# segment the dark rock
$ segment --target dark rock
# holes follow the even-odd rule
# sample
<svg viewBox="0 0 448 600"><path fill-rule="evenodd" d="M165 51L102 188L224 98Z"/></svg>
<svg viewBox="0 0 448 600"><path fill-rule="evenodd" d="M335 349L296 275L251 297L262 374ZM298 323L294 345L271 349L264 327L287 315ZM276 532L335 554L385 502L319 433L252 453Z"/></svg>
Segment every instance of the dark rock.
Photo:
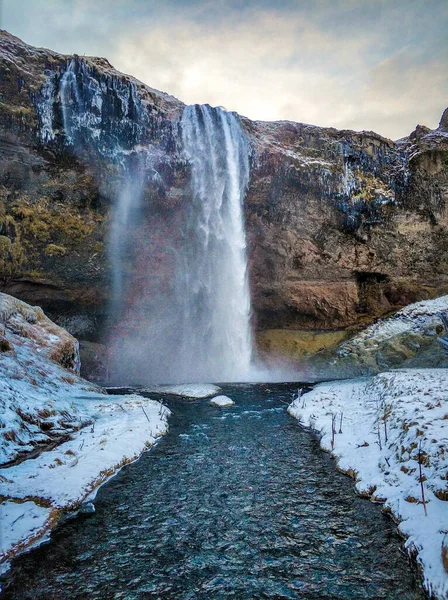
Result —
<svg viewBox="0 0 448 600"><path fill-rule="evenodd" d="M439 129L444 132L448 132L448 108L443 112L439 125Z"/></svg>

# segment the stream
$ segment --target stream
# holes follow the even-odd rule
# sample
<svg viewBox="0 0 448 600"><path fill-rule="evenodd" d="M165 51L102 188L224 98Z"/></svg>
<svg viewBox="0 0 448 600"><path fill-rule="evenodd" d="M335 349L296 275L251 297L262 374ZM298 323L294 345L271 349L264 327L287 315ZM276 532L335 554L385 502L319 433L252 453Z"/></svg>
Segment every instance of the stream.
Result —
<svg viewBox="0 0 448 600"><path fill-rule="evenodd" d="M336 471L334 461L320 450L318 440L285 412L297 385L290 384L224 385L221 391L237 403L227 409L210 406L207 399L189 400L166 396L162 399L172 411L169 433L149 452L123 470L100 489L94 502L97 512L62 522L53 532L49 543L15 560L9 574L5 577L3 598L8 599L194 599L338 599L412 600L426 598L415 570L403 550L394 524L377 505L356 496L352 479Z"/></svg>

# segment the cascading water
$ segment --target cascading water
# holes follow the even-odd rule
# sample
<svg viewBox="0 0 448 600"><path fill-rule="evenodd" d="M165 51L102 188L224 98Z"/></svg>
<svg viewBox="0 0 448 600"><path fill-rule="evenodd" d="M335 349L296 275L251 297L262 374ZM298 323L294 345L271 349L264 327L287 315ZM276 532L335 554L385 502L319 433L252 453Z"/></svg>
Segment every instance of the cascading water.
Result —
<svg viewBox="0 0 448 600"><path fill-rule="evenodd" d="M72 59L68 67L61 77L59 86L62 120L66 142L78 151L89 146L94 148L116 164L121 175L122 182L115 191L114 203L111 209L111 217L108 241L108 252L112 277L112 291L110 305L111 318L118 318L124 309L126 302L126 292L124 284L126 266L125 258L129 251L143 196L143 191L147 176L147 150L140 145L135 144L135 135L138 131L135 123L140 115L141 109L133 83L119 90L116 84L114 90L122 114L126 116L123 131L115 131L105 139L105 124L102 117L107 117L108 109L105 102L108 90L101 87L101 83L91 76L82 61ZM127 139L131 138L131 148Z"/></svg>
<svg viewBox="0 0 448 600"><path fill-rule="evenodd" d="M145 262L140 263L138 284L133 287L128 303L122 331L114 340L116 360L113 369L117 382L131 380L137 383L160 383L218 381L246 381L256 376L251 370L252 346L250 323L250 298L247 271L246 248L243 212L243 201L249 178L249 147L236 115L217 108L196 105L184 108L181 123L184 157L191 167L190 185L184 200L175 213L147 214L146 219L152 223L146 230L145 245ZM156 274L158 262L164 266L160 274Z"/></svg>
<svg viewBox="0 0 448 600"><path fill-rule="evenodd" d="M137 224L143 198L143 191L146 177L145 156L136 156L135 166L127 165L125 169L125 179L121 189L117 195L116 201L111 210L111 219L108 243L108 248L112 277L111 318L118 318L125 306L127 293L124 283L126 268L125 258L129 253L135 229Z"/></svg>
<svg viewBox="0 0 448 600"><path fill-rule="evenodd" d="M62 76L60 82L60 95L62 114L63 126L66 139L69 144L74 144L76 136L78 132L79 120L79 115L85 114L84 106L79 93L76 75L76 64L73 59L67 69Z"/></svg>
<svg viewBox="0 0 448 600"><path fill-rule="evenodd" d="M174 214L147 215L146 219L153 219L147 231L145 263L140 266L140 286L135 286L126 317L125 332L116 338L114 354L117 358L114 367L117 382L130 379L138 383L156 383L246 381L256 376L251 370L252 346L250 323L250 305L243 210L243 201L249 178L249 147L236 115L217 108L195 105L184 108L181 123L184 156L191 168L191 180L183 203ZM155 274L158 261L164 265L160 279Z"/></svg>
<svg viewBox="0 0 448 600"><path fill-rule="evenodd" d="M109 372L117 382L154 383L200 381L239 381L250 379L252 347L250 324L250 298L247 274L246 245L242 205L249 178L249 147L236 114L206 105L185 106L181 120L182 140L173 143L183 145L183 157L178 153L175 160L191 165L191 185L186 184L184 200L172 211L164 205L165 186L155 167L171 141L166 129L160 128L157 115L141 99L134 83L109 76L99 76L94 66L74 56L60 78L56 76L43 87L41 115L42 139L49 143L57 139L57 123L63 124L64 144L72 148L81 160L93 161L101 169L107 168L100 177L110 182L109 172L114 178L108 189L112 202L109 222L108 253L111 277L111 295L108 343L112 360ZM54 97L59 98L60 114L55 109Z"/></svg>
<svg viewBox="0 0 448 600"><path fill-rule="evenodd" d="M186 239L184 260L178 282L178 293L182 301L182 335L181 360L185 377L217 381L235 381L247 379L250 367L252 350L250 323L250 297L247 272L246 245L242 205L249 178L248 145L236 115L207 105L194 105L185 107L182 118L182 134L185 153L191 165L193 199L185 233Z"/></svg>

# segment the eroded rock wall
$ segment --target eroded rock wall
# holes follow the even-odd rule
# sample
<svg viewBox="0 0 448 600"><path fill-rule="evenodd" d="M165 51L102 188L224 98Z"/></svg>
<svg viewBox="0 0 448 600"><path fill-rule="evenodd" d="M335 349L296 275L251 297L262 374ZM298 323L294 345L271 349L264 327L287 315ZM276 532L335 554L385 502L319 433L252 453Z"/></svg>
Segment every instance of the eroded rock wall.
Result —
<svg viewBox="0 0 448 600"><path fill-rule="evenodd" d="M252 178L247 201L247 213L255 312L260 328L283 327L321 329L346 327L420 299L440 294L447 287L447 262L448 136L442 127L435 131L420 127L408 138L395 143L372 132L355 133L292 123L248 123L255 150Z"/></svg>
<svg viewBox="0 0 448 600"><path fill-rule="evenodd" d="M106 59L66 56L29 46L4 31L0 37L0 76L2 83L0 109L0 273L2 290L43 307L54 318L68 319L79 337L96 342L112 291L107 256L107 234L116 191L122 183L121 163L145 150L152 168L145 183L143 209L135 236L133 271L128 273L138 287L138 271L150 263L151 280L145 282L145 293L150 296L169 284L173 274L173 256L182 228L184 210L190 200L190 170L182 153L179 121L184 104L113 69ZM410 137L394 142L371 132L342 131L289 122L267 123L241 119L251 145L251 175L245 209L254 326L259 330L331 330L357 326L411 302L448 292L448 226L446 208L448 193L448 124L445 110L439 128L433 131L419 125ZM75 119L62 108L62 81L69 71L80 91L78 102L83 118Z"/></svg>
<svg viewBox="0 0 448 600"><path fill-rule="evenodd" d="M124 161L137 162L142 147L149 165L145 185L144 214L140 215L141 226L135 234L134 252L141 257L136 262L138 269L147 257L145 252L148 229L160 231L161 240L169 238L171 221L175 219L182 199L179 190L186 187L186 165L176 148L178 141L178 119L184 105L168 95L151 90L136 80L116 72L105 59L70 57L31 47L4 32L0 37L0 75L2 82L2 100L0 106L0 282L3 290L45 308L54 319L62 318L82 338L95 339L103 321L110 297L110 275L107 254L107 235L110 224L110 212L118 191L125 185ZM168 277L162 255L167 251L154 235L150 258L154 263L154 279ZM63 111L63 78L69 71L77 86L76 103L69 98L69 110Z"/></svg>

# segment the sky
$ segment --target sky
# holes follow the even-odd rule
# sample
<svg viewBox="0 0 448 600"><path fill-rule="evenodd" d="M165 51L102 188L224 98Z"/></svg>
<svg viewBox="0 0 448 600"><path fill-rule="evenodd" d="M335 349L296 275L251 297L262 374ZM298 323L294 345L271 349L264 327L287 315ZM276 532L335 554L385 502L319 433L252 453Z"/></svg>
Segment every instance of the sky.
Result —
<svg viewBox="0 0 448 600"><path fill-rule="evenodd" d="M104 56L119 70L132 75L154 88L168 92L186 103L210 103L258 120L288 120L358 130L372 130L392 139L407 136L419 123L435 129L448 102L448 0L83 0L1 0L1 26L30 44L69 54Z"/></svg>

